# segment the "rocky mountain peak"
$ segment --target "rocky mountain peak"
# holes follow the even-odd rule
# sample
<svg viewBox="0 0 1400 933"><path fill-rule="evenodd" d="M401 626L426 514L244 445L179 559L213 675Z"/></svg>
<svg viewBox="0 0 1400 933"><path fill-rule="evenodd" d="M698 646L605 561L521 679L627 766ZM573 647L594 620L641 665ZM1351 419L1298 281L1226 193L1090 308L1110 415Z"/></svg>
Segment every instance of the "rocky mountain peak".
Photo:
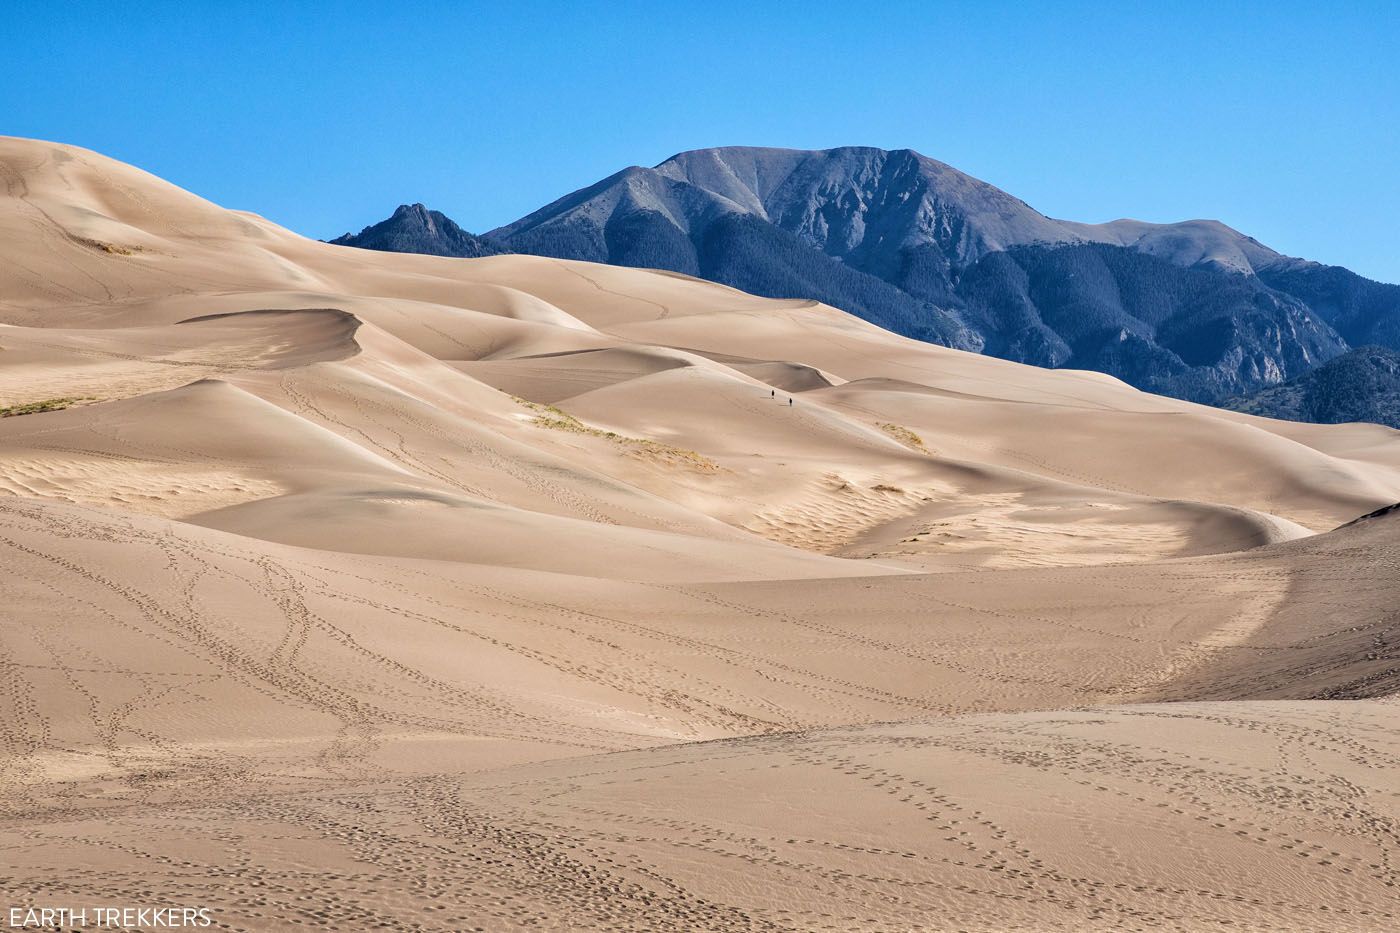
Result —
<svg viewBox="0 0 1400 933"><path fill-rule="evenodd" d="M397 252L411 252L471 259L510 251L488 238L469 233L443 214L429 209L422 203L400 204L389 218L377 224L366 227L358 234L347 233L329 242L338 245Z"/></svg>

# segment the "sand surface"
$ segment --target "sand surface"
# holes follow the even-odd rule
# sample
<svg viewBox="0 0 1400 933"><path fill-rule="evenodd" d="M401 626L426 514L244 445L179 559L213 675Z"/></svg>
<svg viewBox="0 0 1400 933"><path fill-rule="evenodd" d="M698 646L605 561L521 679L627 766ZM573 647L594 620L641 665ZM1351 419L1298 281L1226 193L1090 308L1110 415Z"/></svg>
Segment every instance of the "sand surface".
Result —
<svg viewBox="0 0 1400 933"><path fill-rule="evenodd" d="M50 407L0 421L0 890L7 905L201 905L223 929L612 930L1379 930L1400 928L1400 512L1346 524L1400 499L1400 432L1371 425L1289 425L1143 394L1101 374L1042 370L907 341L812 301L763 299L679 275L514 255L462 261L320 245L83 149L0 137L0 408Z"/></svg>

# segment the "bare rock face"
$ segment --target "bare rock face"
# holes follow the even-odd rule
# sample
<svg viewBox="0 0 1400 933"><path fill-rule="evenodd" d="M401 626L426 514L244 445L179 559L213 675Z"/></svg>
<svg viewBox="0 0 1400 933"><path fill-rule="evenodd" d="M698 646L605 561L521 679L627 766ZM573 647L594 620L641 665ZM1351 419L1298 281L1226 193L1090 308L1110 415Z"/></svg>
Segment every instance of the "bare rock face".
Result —
<svg viewBox="0 0 1400 933"><path fill-rule="evenodd" d="M1226 401L1224 406L1235 410L1274 418L1322 423L1370 422L1400 428L1400 352L1379 347L1369 346L1356 349L1336 358L1296 379L1251 395Z"/></svg>

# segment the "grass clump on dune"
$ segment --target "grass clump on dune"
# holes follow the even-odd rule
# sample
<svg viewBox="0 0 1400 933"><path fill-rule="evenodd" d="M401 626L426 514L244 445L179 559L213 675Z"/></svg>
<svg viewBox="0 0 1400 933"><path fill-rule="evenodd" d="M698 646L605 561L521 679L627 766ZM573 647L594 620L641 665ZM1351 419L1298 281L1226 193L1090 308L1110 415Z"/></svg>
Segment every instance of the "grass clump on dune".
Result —
<svg viewBox="0 0 1400 933"><path fill-rule="evenodd" d="M144 252L144 247L138 246L127 246L89 238L75 237L76 241L83 245L112 255L129 256L139 252Z"/></svg>
<svg viewBox="0 0 1400 933"><path fill-rule="evenodd" d="M932 454L921 437L913 431L898 424L882 422L878 425L886 434L905 446L926 454Z"/></svg>
<svg viewBox="0 0 1400 933"><path fill-rule="evenodd" d="M0 407L0 417L9 417L62 410L82 401L92 400L89 398L71 397L48 399L6 407Z"/></svg>
<svg viewBox="0 0 1400 933"><path fill-rule="evenodd" d="M591 426L555 406L533 402L516 396L511 397L518 403L536 414L531 423L541 427L607 439L628 448L630 454L639 458L670 464L678 464L703 472L712 473L721 471L719 464L698 452L673 446L649 439L631 437Z"/></svg>
<svg viewBox="0 0 1400 933"><path fill-rule="evenodd" d="M570 414L552 405L537 403L518 397L512 397L519 404L536 413L532 423L542 427L584 434L605 434L610 432L602 432L586 425Z"/></svg>

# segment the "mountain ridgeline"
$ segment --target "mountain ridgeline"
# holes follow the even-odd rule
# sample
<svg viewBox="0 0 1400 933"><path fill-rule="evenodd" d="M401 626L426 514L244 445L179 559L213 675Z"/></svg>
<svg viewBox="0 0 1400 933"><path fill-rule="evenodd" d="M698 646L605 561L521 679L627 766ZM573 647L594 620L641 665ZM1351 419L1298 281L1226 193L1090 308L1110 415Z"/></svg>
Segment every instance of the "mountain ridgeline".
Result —
<svg viewBox="0 0 1400 933"><path fill-rule="evenodd" d="M652 168L631 167L480 237L467 234L443 216L415 206L339 244L464 256L514 252L682 272L769 297L817 299L908 337L1040 366L1103 371L1150 391L1212 404L1287 383L1364 343L1400 350L1400 287L1373 282L1343 269L1287 257L1216 221L1152 224L1128 220L1088 225L1049 218L1001 190L918 153L853 147L816 151L732 147L683 152ZM435 220L436 235L426 234L422 213Z"/></svg>

